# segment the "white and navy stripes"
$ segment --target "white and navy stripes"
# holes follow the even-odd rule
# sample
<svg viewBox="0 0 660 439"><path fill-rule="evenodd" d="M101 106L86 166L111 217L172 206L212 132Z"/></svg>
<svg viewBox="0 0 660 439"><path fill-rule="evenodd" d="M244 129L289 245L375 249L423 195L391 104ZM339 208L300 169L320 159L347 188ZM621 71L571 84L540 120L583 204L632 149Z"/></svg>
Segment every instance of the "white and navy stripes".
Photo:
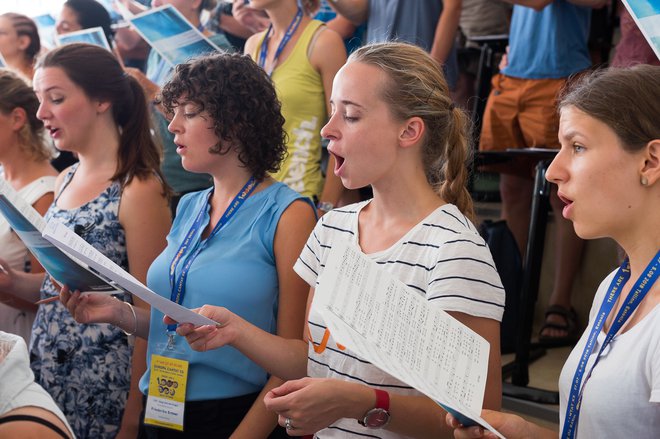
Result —
<svg viewBox="0 0 660 439"><path fill-rule="evenodd" d="M447 204L437 209L407 233L389 249L368 255L372 259L416 292L443 309L501 321L505 300L504 291L489 250L474 226L454 205ZM320 316L311 306L308 324L311 341L309 348L308 375L314 377L328 377L357 382L401 394L419 394L414 389L388 375L350 351L336 344ZM358 217L361 210L369 201L330 211L317 224L293 269L312 286L316 287L317 280L323 269L332 245L342 241L358 244ZM318 438L353 437L401 438L391 432L370 430L360 426L355 420L343 419L317 434Z"/></svg>

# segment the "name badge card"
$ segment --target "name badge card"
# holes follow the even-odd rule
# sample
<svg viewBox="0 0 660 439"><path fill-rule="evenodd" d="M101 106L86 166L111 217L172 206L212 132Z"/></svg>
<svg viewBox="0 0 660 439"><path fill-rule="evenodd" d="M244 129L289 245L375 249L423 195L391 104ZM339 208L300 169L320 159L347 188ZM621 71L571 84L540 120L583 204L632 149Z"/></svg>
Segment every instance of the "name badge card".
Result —
<svg viewBox="0 0 660 439"><path fill-rule="evenodd" d="M188 366L187 361L152 354L148 397L145 412L145 424L153 425L183 431L183 425Z"/></svg>

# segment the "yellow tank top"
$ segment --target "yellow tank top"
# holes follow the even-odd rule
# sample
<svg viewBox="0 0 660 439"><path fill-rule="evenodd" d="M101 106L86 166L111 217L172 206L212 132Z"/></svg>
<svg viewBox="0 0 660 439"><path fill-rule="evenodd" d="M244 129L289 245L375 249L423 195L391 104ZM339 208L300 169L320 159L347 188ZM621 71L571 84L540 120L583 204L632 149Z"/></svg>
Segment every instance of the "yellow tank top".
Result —
<svg viewBox="0 0 660 439"><path fill-rule="evenodd" d="M281 166L280 171L273 175L275 179L284 183L301 194L311 198L320 196L323 186L323 179L321 171L321 142L320 129L327 119L327 111L324 90L321 76L311 64L308 58L308 48L316 32L324 23L313 19L305 28L289 56L274 69L271 77L282 105L282 113L285 119L284 128L288 136L287 149L288 154ZM263 37L252 55L253 59L257 59L263 41Z"/></svg>

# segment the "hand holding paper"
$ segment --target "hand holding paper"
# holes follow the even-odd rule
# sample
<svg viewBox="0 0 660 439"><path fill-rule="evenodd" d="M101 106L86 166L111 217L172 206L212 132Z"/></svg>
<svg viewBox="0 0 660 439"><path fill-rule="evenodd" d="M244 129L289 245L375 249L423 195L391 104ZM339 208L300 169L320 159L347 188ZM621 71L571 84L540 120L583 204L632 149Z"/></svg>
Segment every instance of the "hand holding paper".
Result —
<svg viewBox="0 0 660 439"><path fill-rule="evenodd" d="M535 425L516 415L512 414L489 410L483 410L481 416L485 420L499 432L508 439L546 438L556 438L558 433L548 430L540 430ZM468 427L462 427L455 418L448 414L447 417L447 423L450 427L456 429L453 436L457 439L476 439L480 438L489 439L493 439L500 437L491 431L478 426Z"/></svg>
<svg viewBox="0 0 660 439"><path fill-rule="evenodd" d="M440 404L493 431L486 421L480 418L488 370L489 345L482 337L437 307L433 307L418 293L409 291L406 286L365 256L354 246L340 244L334 245L319 281L312 306L321 314L335 339L392 376L412 386Z"/></svg>
<svg viewBox="0 0 660 439"><path fill-rule="evenodd" d="M135 278L102 254L64 225L56 221L50 221L43 232L44 238L60 248L70 253L87 264L110 282L125 291L135 295L160 311L181 323L191 323L195 325L217 325L214 321L198 314L150 290Z"/></svg>
<svg viewBox="0 0 660 439"><path fill-rule="evenodd" d="M202 316L207 317L217 324L213 326L196 326L189 324L180 324L176 331L178 335L185 337L191 348L194 350L203 352L208 350L215 349L231 344L235 339L237 332L241 331L240 324L245 322L241 319L234 319L235 315L230 311L223 307L208 305L204 305L203 307L193 310ZM164 320L165 324L177 323L170 316L165 316Z"/></svg>
<svg viewBox="0 0 660 439"><path fill-rule="evenodd" d="M105 294L91 293L71 292L65 285L62 290L59 297L61 302L78 323L86 324L93 323L117 323L120 319L116 317L123 302L115 298Z"/></svg>

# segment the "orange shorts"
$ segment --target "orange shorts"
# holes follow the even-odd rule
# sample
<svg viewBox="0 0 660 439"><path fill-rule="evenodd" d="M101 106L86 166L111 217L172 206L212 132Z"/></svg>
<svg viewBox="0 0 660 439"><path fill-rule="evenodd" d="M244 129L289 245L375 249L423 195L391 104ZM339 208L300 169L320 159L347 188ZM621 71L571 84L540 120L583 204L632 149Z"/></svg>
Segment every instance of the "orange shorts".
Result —
<svg viewBox="0 0 660 439"><path fill-rule="evenodd" d="M485 151L500 151L512 148L526 148L530 147L558 149L560 145L558 139L559 117L557 110L557 97L566 83L567 79L523 79L497 74L492 78L492 89L484 113L479 149Z"/></svg>

